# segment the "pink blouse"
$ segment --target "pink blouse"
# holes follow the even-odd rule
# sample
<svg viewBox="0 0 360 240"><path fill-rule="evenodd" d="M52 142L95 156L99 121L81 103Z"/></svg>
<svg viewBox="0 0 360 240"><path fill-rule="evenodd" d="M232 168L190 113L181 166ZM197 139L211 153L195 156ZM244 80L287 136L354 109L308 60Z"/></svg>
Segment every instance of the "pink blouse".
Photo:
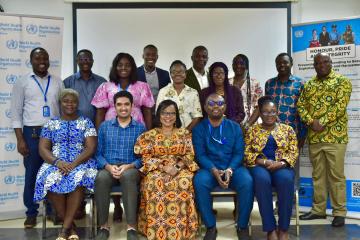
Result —
<svg viewBox="0 0 360 240"><path fill-rule="evenodd" d="M146 82L137 81L136 83L130 84L127 90L129 92L133 95L133 107L131 115L136 121L144 124L144 120L143 115L141 110L141 106L150 108L154 106L155 102L149 86ZM116 113L113 100L113 96L119 91L119 86L112 82L105 82L99 86L91 102L91 104L97 108L106 108L107 110L105 117L105 121L106 120L112 119L116 117Z"/></svg>

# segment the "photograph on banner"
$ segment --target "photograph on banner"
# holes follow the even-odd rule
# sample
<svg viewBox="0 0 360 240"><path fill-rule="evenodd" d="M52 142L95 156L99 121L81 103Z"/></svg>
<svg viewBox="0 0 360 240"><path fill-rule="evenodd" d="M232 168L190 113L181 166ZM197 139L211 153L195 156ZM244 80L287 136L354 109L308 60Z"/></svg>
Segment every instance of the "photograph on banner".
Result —
<svg viewBox="0 0 360 240"><path fill-rule="evenodd" d="M347 208L349 212L360 212L360 151L359 147L360 135L360 17L298 24L292 26L292 35L293 71L295 75L301 77L306 82L316 75L313 64L315 55L319 53L327 53L331 58L334 71L350 79L352 83L352 92L350 102L347 108L349 141L345 157L345 170L347 194ZM300 170L301 180L299 192L300 194L300 205L311 207L313 191L312 186L312 166L309 160L307 145L301 150L300 161ZM328 200L328 208L331 207Z"/></svg>

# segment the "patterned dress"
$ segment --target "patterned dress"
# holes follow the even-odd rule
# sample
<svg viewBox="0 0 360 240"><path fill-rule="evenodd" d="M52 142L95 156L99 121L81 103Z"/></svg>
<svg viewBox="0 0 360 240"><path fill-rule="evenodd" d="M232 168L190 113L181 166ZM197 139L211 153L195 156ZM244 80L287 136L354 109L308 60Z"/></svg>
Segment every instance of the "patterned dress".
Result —
<svg viewBox="0 0 360 240"><path fill-rule="evenodd" d="M71 121L66 121L59 118L55 118L48 121L44 126L41 133L41 137L51 140L52 144L52 151L53 155L63 161L71 163L80 155L84 148L85 138L92 136L97 136L93 123L88 118L80 117L78 119ZM36 202L44 199L48 191L63 194L69 193L75 190L79 185L93 191L94 182L97 172L96 163L94 159L89 159L89 160L79 165L75 168L67 175L62 175L57 167L47 163L43 163L37 175L35 187L34 201Z"/></svg>
<svg viewBox="0 0 360 240"><path fill-rule="evenodd" d="M137 141L134 148L136 154L142 155L143 167L139 170L146 175L141 182L141 199L139 211L138 226L139 231L146 235L147 239L168 240L180 240L195 239L198 226L198 218L195 206L194 197L194 191L192 181L195 172L198 168L197 164L193 161L194 157L194 152L190 133L186 130L182 128L178 129L170 138L166 137L156 128L142 134ZM182 161L186 166L173 178L169 182L165 182L165 174L159 170L159 165L175 165L178 161Z"/></svg>

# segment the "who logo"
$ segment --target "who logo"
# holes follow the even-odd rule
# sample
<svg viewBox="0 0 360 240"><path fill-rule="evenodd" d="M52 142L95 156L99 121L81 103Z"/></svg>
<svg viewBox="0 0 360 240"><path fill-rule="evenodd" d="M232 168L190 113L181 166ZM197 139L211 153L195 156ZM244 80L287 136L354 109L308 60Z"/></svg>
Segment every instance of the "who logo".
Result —
<svg viewBox="0 0 360 240"><path fill-rule="evenodd" d="M11 109L6 109L5 111L5 115L7 118L11 118Z"/></svg>
<svg viewBox="0 0 360 240"><path fill-rule="evenodd" d="M17 49L18 45L18 41L14 40L7 40L6 43L7 48L10 49Z"/></svg>
<svg viewBox="0 0 360 240"><path fill-rule="evenodd" d="M36 34L38 32L38 28L37 25L31 24L30 24L26 26L26 31L30 34Z"/></svg>
<svg viewBox="0 0 360 240"><path fill-rule="evenodd" d="M5 143L4 147L7 152L13 152L16 148L16 144L12 142L9 142Z"/></svg>
<svg viewBox="0 0 360 240"><path fill-rule="evenodd" d="M6 77L6 82L9 84L15 84L18 78L18 76L13 74L8 74Z"/></svg>
<svg viewBox="0 0 360 240"><path fill-rule="evenodd" d="M4 183L7 184L14 184L15 182L15 176L9 175L7 176L5 176L4 179Z"/></svg>
<svg viewBox="0 0 360 240"><path fill-rule="evenodd" d="M305 33L301 30L298 30L297 32L296 30L294 34L296 38L302 38L304 34Z"/></svg>

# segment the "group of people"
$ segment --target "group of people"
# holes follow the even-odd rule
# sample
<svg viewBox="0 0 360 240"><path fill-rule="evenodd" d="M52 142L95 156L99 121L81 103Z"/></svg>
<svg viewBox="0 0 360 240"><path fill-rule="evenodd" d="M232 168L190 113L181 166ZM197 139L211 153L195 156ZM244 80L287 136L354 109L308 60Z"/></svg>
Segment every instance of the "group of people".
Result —
<svg viewBox="0 0 360 240"><path fill-rule="evenodd" d="M258 202L263 224L268 239L289 239L288 230L292 213L294 189L298 184L299 169L298 160L299 151L308 137L310 158L313 165L314 201L312 211L301 216L303 220L325 218L327 195L329 190L334 216L332 226L343 226L346 213L344 159L347 141L347 118L346 109L351 93L351 81L332 70L330 56L323 54L315 55L314 62L316 76L305 84L298 77L291 75L292 57L285 53L279 54L275 60L278 75L265 83L265 97L259 82L249 76L249 59L243 54L235 55L232 65L235 75L229 80L227 66L221 62L215 62L206 70L208 51L204 46L195 46L191 57L193 65L189 70L181 60L175 60L170 66L169 72L157 67L158 49L153 45L146 45L143 51L144 65L137 67L131 54L119 53L113 60L108 81L91 71L94 60L91 51L84 49L79 51L76 57L79 71L63 81L49 73L49 55L44 48L36 48L31 51L30 58L33 70L14 84L12 97L12 123L16 134L18 151L24 156L25 175L24 202L27 209L24 225L28 229L36 225L38 202L46 198L52 204L48 209L53 211L63 224L56 240L75 240L79 238L74 220L83 207L84 190L94 191L99 227L96 240L108 239L110 232L109 216L110 194L113 186L120 184L127 225L127 239L138 239L138 232L150 239L195 239L199 222L198 211L207 229L204 240L217 238L216 217L212 207L211 191L216 187L236 190L236 230L239 239L248 239L248 223L255 195ZM119 220L123 214L119 198L114 198L115 209L113 218ZM277 192L279 220L275 221L272 196L273 189Z"/></svg>
<svg viewBox="0 0 360 240"><path fill-rule="evenodd" d="M310 41L309 46L310 48L315 47L331 46L336 45L340 45L340 41L343 40L345 45L348 44L354 44L355 42L355 34L352 30L352 29L351 25L347 25L345 30L343 34L340 34L337 30L337 25L332 23L331 28L331 32L328 32L326 26L322 26L322 30L321 33L317 34L317 30L315 29L312 30L312 38Z"/></svg>

